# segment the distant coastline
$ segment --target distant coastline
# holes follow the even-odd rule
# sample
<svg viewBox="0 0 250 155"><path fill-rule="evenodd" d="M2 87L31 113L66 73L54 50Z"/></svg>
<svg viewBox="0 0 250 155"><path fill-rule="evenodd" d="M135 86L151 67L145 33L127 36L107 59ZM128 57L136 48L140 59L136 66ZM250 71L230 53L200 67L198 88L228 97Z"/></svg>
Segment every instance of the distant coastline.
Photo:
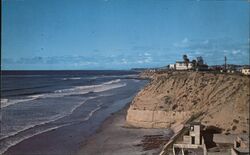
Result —
<svg viewBox="0 0 250 155"><path fill-rule="evenodd" d="M66 74L73 75L77 74L82 75L91 75L95 74L97 75L102 74L107 75L111 75L115 73L121 75L131 74L135 74L139 72L137 72L132 70L1 70L2 74L5 75L16 75L20 74L31 75L37 75L42 74L40 75L47 74L45 75L56 74L60 74L64 75Z"/></svg>

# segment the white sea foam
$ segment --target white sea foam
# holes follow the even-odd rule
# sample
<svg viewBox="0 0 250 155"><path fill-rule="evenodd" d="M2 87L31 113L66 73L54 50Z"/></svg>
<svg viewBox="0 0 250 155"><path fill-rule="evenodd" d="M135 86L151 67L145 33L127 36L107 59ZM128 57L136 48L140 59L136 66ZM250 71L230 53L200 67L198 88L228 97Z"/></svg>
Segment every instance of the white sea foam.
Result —
<svg viewBox="0 0 250 155"><path fill-rule="evenodd" d="M5 133L4 129L2 127L2 131L0 135L0 140L10 136L12 136L18 133L34 127L38 125L44 125L44 124L52 122L60 119L66 116L68 116L74 112L77 108L84 104L87 100L96 98L104 95L99 95L101 96L91 97L86 98L81 102L80 102L77 104L73 106L72 106L70 111L65 113L54 115L50 117L48 117L47 116L46 121L41 121L34 123L34 122L30 125L22 127L20 125L19 127L14 130L16 131Z"/></svg>
<svg viewBox="0 0 250 155"><path fill-rule="evenodd" d="M97 97L90 97L85 100L85 101L80 103L80 104L74 106L67 115L59 116L54 116L55 118L49 121L47 121L40 123L31 125L24 128L24 129L14 133L10 134L7 136L2 137L0 140L0 144L2 147L0 149L0 154L2 154L6 151L11 147L17 144L26 139L30 138L39 134L40 134L56 129L73 124L74 122L64 124L54 127L49 128L29 135L24 136L21 138L14 140L16 141L8 140L8 138L5 142L1 142L1 140L10 136L13 136L21 132L39 125L44 125L44 124L52 122L60 119L71 114L79 107L83 104L89 99L93 99ZM81 121L86 121L90 119L92 117L94 113L100 109L102 104L99 104L98 107L89 112L89 114ZM98 96L99 97L103 95Z"/></svg>
<svg viewBox="0 0 250 155"><path fill-rule="evenodd" d="M112 84L121 82L121 79L115 79L117 80L113 80L106 82L104 82L103 85Z"/></svg>
<svg viewBox="0 0 250 155"><path fill-rule="evenodd" d="M103 105L103 103L101 103L96 107L98 108L93 109L88 115L88 116L84 118L84 121L86 121L90 119L94 113L100 109L101 109L101 105Z"/></svg>
<svg viewBox="0 0 250 155"><path fill-rule="evenodd" d="M47 94L42 97L59 97L71 95L76 95L85 94L91 92L100 92L109 90L126 86L126 83L119 83L120 81L120 79L116 79L118 80L114 80L100 84L96 85L82 86L77 86L73 88L68 89L56 90L55 93L51 94Z"/></svg>
<svg viewBox="0 0 250 155"><path fill-rule="evenodd" d="M115 79L117 80L113 80L106 82L105 82L101 84L93 85L81 86L77 86L73 88L68 89L56 90L55 93L68 92L74 91L76 89L83 89L81 90L85 89L98 88L113 84L115 84L121 82L121 80L119 79Z"/></svg>
<svg viewBox="0 0 250 155"><path fill-rule="evenodd" d="M139 76L136 74L133 74L129 75L104 75L100 76L103 77L106 78L104 77L113 78L136 78Z"/></svg>
<svg viewBox="0 0 250 155"><path fill-rule="evenodd" d="M92 79L93 80L98 78L98 76L93 76L85 79Z"/></svg>
<svg viewBox="0 0 250 155"><path fill-rule="evenodd" d="M29 96L28 98L18 99L1 99L1 108L4 108L11 105L15 104L29 101L34 100L40 97L35 96L33 97L34 96Z"/></svg>
<svg viewBox="0 0 250 155"><path fill-rule="evenodd" d="M86 121L90 119L94 113L100 109L101 109L101 106L99 106L93 110L89 113L87 117L84 118L84 121Z"/></svg>
<svg viewBox="0 0 250 155"><path fill-rule="evenodd" d="M1 97L1 108L4 104L5 106L8 102L8 99L2 99Z"/></svg>
<svg viewBox="0 0 250 155"><path fill-rule="evenodd" d="M135 82L140 82L142 80L134 79L132 80Z"/></svg>
<svg viewBox="0 0 250 155"><path fill-rule="evenodd" d="M81 95L86 94L90 92L100 92L109 90L126 86L126 83L121 83L121 80L119 79L115 79L117 80L112 80L101 84L93 85L82 86L78 86L71 88L67 89L57 90L52 93L48 93L36 95L31 95L21 99L1 99L1 108L4 108L14 104L30 101L40 98L51 98L67 96L72 95Z"/></svg>
<svg viewBox="0 0 250 155"><path fill-rule="evenodd" d="M48 121L44 121L40 122L32 123L32 125L30 125L23 127L17 126L19 127L15 128L16 131L6 133L3 128L2 126L1 136L0 134L0 140L1 140L8 137L15 135L26 130L34 127L38 125L42 125L47 123L55 121L65 116L61 116L60 114L52 116L48 118L47 117Z"/></svg>
<svg viewBox="0 0 250 155"><path fill-rule="evenodd" d="M101 76L92 76L90 77L74 77L62 78L62 80L74 80L87 79L91 79L89 80L93 79L91 80L99 78ZM118 77L118 76L117 75L117 77Z"/></svg>
<svg viewBox="0 0 250 155"><path fill-rule="evenodd" d="M79 80L83 78L80 77L73 77L69 78L63 78L63 80Z"/></svg>
<svg viewBox="0 0 250 155"><path fill-rule="evenodd" d="M58 128L68 125L69 124L66 124L58 126L51 128L49 128L45 130L38 132L34 134L29 135L21 138L14 141L8 140L10 141L6 140L8 141L2 144L2 142L0 142L0 144L2 147L0 149L0 154L2 154L7 151L10 147L14 146L22 141L32 137L36 135L44 133Z"/></svg>
<svg viewBox="0 0 250 155"><path fill-rule="evenodd" d="M20 127L16 129L16 131L5 133L2 127L2 131L0 135L0 140L10 136L12 136L18 133L34 127L39 125L43 125L48 123L56 121L64 117L71 115L77 108L81 106L88 100L93 99L98 97L109 96L111 95L109 94L110 95L105 94L107 95L99 95L94 97L90 97L84 98L82 102L80 102L77 104L73 106L72 107L70 111L66 113L54 115L50 117L49 117L45 119L49 121L42 121L34 123L31 124L33 125L29 125L24 127ZM100 109L101 108L97 108L90 112L90 113L84 120L87 118L89 119L95 111ZM99 104L98 107L101 107L99 106L103 104Z"/></svg>

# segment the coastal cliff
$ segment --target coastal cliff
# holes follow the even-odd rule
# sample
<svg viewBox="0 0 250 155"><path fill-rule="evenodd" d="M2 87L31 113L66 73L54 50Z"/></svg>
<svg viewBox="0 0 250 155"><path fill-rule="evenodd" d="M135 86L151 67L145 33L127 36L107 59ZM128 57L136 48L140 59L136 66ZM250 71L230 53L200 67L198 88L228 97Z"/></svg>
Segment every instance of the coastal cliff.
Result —
<svg viewBox="0 0 250 155"><path fill-rule="evenodd" d="M144 89L140 91L134 99L128 110L126 119L128 124L136 127L151 128L166 128L183 122L187 120L192 116L200 114L198 118L204 125L210 126L215 126L222 129L223 133L249 133L249 123L250 83L250 79L246 76L227 74L217 74L206 72L186 72L153 73L145 74L147 73L142 74L142 77L148 77L152 80Z"/></svg>

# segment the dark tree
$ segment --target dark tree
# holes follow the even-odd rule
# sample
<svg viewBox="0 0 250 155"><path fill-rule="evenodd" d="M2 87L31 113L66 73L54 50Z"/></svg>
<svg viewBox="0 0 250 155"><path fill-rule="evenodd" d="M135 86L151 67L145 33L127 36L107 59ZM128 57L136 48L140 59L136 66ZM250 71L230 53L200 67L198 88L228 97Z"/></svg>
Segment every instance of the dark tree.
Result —
<svg viewBox="0 0 250 155"><path fill-rule="evenodd" d="M183 57L184 63L188 58L186 54L185 55L184 53Z"/></svg>
<svg viewBox="0 0 250 155"><path fill-rule="evenodd" d="M191 62L193 66L193 67L195 70L197 66L197 62L194 58L194 60L191 61L193 62Z"/></svg>
<svg viewBox="0 0 250 155"><path fill-rule="evenodd" d="M197 57L197 64L198 66L202 66L204 63L203 59L200 55L200 57Z"/></svg>

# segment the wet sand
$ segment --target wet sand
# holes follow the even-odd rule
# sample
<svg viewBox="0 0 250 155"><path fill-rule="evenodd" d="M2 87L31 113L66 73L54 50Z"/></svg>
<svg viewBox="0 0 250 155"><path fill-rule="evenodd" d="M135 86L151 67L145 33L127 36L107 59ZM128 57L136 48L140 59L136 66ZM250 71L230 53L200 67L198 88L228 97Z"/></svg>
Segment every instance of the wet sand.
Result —
<svg viewBox="0 0 250 155"><path fill-rule="evenodd" d="M94 135L93 135L82 145L80 150L76 155L96 155L100 154L105 155L126 155L157 154L161 151L163 144L165 144L167 139L169 139L173 134L172 130L168 129L149 129L135 128L129 127L126 123L125 119L126 115L127 107L114 114L104 121L104 122ZM162 142L157 141L159 136L164 137L165 141L160 141ZM148 137L154 137L148 142Z"/></svg>

